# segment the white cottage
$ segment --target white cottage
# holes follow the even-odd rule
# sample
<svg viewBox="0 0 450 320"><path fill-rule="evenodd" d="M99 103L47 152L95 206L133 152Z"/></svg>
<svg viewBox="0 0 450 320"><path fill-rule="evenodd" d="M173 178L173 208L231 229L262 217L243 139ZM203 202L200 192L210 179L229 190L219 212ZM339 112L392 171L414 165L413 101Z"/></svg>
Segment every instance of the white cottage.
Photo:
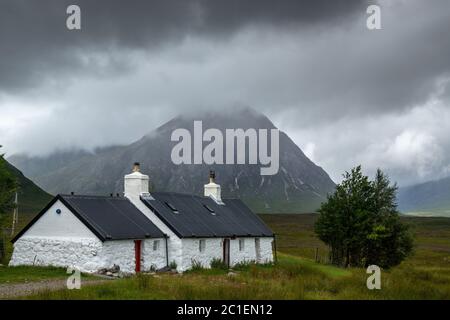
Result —
<svg viewBox="0 0 450 320"><path fill-rule="evenodd" d="M230 266L246 261L273 262L274 234L257 215L255 215L240 199L222 199L220 185L216 184L214 172L210 172L210 182L204 186L204 197L193 195L165 192L149 192L149 177L140 172L139 164L135 163L132 173L125 176L124 197L108 197L73 195L58 195L13 239L14 250L10 265L48 265L77 268L84 272L93 272L118 265L121 271L128 273L160 269L176 264L178 272L188 270L195 262L209 268L212 259L220 259Z"/></svg>

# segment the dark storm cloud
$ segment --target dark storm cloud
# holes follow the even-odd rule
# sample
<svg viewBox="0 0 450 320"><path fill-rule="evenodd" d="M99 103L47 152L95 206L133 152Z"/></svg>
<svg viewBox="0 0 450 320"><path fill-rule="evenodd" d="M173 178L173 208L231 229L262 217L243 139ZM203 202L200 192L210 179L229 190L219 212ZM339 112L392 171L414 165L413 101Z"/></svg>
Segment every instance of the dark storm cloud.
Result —
<svg viewBox="0 0 450 320"><path fill-rule="evenodd" d="M377 0L381 7L382 30L370 31L366 28L366 1L222 1L200 0L130 1L0 0L0 141L8 155L24 152L34 155L45 155L56 149L79 148L92 150L100 146L130 143L176 115L201 109L227 110L232 104L247 105L265 113L281 129L287 132L302 149L338 181L345 170L359 163L371 172L382 166L402 185L450 175L450 44L450 1L446 0ZM68 31L65 27L66 7L74 2L82 8L82 31Z"/></svg>
<svg viewBox="0 0 450 320"><path fill-rule="evenodd" d="M333 22L354 13L357 9L364 10L364 1L324 1L305 1L293 0L289 1L249 0L244 1L236 0L219 1L207 0L162 0L158 1L82 0L42 0L38 1L24 0L1 0L0 8L0 91L8 91L37 86L53 75L57 75L61 72L68 72L74 75L85 73L109 74L119 71L124 72L131 65L121 55L128 50L152 48L179 41L187 36L194 35L209 37L214 40L229 36L242 28L251 25L284 26L320 24ZM65 26L66 9L71 3L81 6L82 16L82 31L68 31ZM92 58L86 59L86 54L91 55L96 53L98 59Z"/></svg>

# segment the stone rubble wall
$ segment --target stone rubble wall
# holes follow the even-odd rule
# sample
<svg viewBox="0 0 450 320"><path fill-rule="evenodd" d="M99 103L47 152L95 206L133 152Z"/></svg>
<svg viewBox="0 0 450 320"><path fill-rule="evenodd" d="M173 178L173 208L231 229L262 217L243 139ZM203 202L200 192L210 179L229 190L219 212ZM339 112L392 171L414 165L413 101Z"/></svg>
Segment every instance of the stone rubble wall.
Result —
<svg viewBox="0 0 450 320"><path fill-rule="evenodd" d="M143 247L142 254L143 258L142 269L144 271L157 270L163 268L167 266L166 251L166 243L165 239L146 239L143 243ZM154 251L153 245L155 241L159 242L158 250Z"/></svg>
<svg viewBox="0 0 450 320"><path fill-rule="evenodd" d="M191 268L193 261L200 263L204 268L209 268L211 262L214 258L219 259L223 259L223 238L206 238L204 239L182 239L182 263L180 271L185 271ZM260 238L260 259L257 261L255 238L238 238L230 240L230 265L232 266L241 262L248 262L252 261L260 263L266 263L273 262L273 257L272 246L273 238L269 237L264 237ZM199 244L200 240L206 240L204 253L199 251ZM239 250L239 239L244 239L244 247L242 251Z"/></svg>
<svg viewBox="0 0 450 320"><path fill-rule="evenodd" d="M135 273L135 252L133 240L123 240L107 241L103 243L99 240L78 238L56 238L34 237L23 237L15 242L13 255L9 264L10 266L25 265L53 266L62 267L75 267L83 272L92 273L104 268L111 268L115 265L119 266L121 271L125 273ZM165 251L165 240L159 238L160 246L158 251L153 251L152 245L153 239L144 241L143 259L144 261L143 270L150 269L151 265L155 265L158 269L166 266Z"/></svg>

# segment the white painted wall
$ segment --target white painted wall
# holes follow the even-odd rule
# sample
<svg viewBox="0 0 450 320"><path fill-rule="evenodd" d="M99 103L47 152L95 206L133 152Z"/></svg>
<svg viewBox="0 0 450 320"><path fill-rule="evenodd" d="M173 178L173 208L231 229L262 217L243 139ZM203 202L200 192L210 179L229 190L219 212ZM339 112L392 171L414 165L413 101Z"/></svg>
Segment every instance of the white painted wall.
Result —
<svg viewBox="0 0 450 320"><path fill-rule="evenodd" d="M50 265L64 267L71 266L79 268L82 272L94 272L103 264L99 256L102 250L103 244L73 213L58 200L50 207L48 211L41 216L14 244L14 250L9 265L43 265L48 266ZM60 214L55 213L57 209L61 210Z"/></svg>
<svg viewBox="0 0 450 320"><path fill-rule="evenodd" d="M260 239L261 259L261 260L257 262L262 263L269 263L274 261L274 257L273 246L272 244L274 240L272 237L263 237L261 238Z"/></svg>
<svg viewBox="0 0 450 320"><path fill-rule="evenodd" d="M147 239L143 241L142 256L142 267L141 265L143 271L150 271L152 268L157 270L166 267L167 263L166 258L166 243L165 239ZM154 248L154 243L157 242L160 244L155 252Z"/></svg>
<svg viewBox="0 0 450 320"><path fill-rule="evenodd" d="M127 273L135 273L135 249L134 240L118 240L101 242L99 239L88 239L60 238L54 237L50 238L44 237L23 237L15 242L13 254L9 266L26 265L54 266L61 267L77 267L80 271L92 273L104 268L112 268L115 264L119 266L121 271ZM142 255L143 259L142 270L149 270L152 264L158 269L162 268L166 266L165 253L165 247L161 246L157 252L146 250L151 249L150 245L155 239L144 241ZM162 245L165 239L158 239Z"/></svg>
<svg viewBox="0 0 450 320"><path fill-rule="evenodd" d="M213 258L223 259L222 243L223 239L219 238L193 239L186 238L182 240L182 258L181 271L185 271L191 268L192 264L194 260L199 263L205 268L209 268L211 262ZM200 240L205 240L205 248L204 252L199 252L199 244Z"/></svg>
<svg viewBox="0 0 450 320"><path fill-rule="evenodd" d="M205 268L209 268L211 262L214 258L223 259L223 238L216 238L194 239L189 238L185 239L182 239L182 262L180 271L185 271L190 269L194 260L199 263ZM261 263L266 263L273 262L272 242L274 238L260 238L260 260L257 261L255 242L255 238L243 238L230 239L230 265L232 266L240 262L248 262L253 261ZM205 240L205 249L203 253L199 251L199 240ZM244 239L244 246L243 251L239 250L239 239Z"/></svg>
<svg viewBox="0 0 450 320"><path fill-rule="evenodd" d="M182 240L164 223L144 204L140 198L140 195L128 195L127 198L148 218L158 227L161 231L169 236L168 243L168 256L169 264L174 260L177 265L177 271L181 272L184 271L182 267ZM165 243L162 245L165 246Z"/></svg>
<svg viewBox="0 0 450 320"><path fill-rule="evenodd" d="M74 239L62 237L61 238L53 237L22 237L14 243L14 249L12 257L9 263L10 266L27 265L51 266L64 267L72 266L77 268L84 272L94 272L103 266L101 255L103 245L101 241L97 239L81 239L83 238Z"/></svg>
<svg viewBox="0 0 450 320"><path fill-rule="evenodd" d="M245 262L256 261L255 240L254 238L239 238L230 240L230 265L234 265L240 262ZM244 247L242 251L239 248L239 243L240 239L244 241Z"/></svg>
<svg viewBox="0 0 450 320"><path fill-rule="evenodd" d="M103 267L110 268L115 265L119 266L121 271L127 273L135 273L135 249L134 240L114 240L112 241L105 241L101 252L99 256L101 263L98 265L102 265L99 269Z"/></svg>
<svg viewBox="0 0 450 320"><path fill-rule="evenodd" d="M30 237L39 237L54 238L52 237L60 238L79 239L99 239L59 200L50 207L48 211L41 216L22 236L21 238ZM61 210L60 214L56 213L57 209Z"/></svg>

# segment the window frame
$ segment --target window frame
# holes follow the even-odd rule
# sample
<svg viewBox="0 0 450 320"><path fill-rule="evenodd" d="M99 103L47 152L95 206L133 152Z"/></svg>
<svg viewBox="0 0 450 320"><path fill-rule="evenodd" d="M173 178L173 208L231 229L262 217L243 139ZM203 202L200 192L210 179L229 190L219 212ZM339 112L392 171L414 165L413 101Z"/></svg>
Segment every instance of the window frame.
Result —
<svg viewBox="0 0 450 320"><path fill-rule="evenodd" d="M159 251L160 247L160 240L154 240L153 243L153 247L152 245L153 251Z"/></svg>
<svg viewBox="0 0 450 320"><path fill-rule="evenodd" d="M241 252L245 250L245 238L241 238L243 239L239 239L239 251Z"/></svg>
<svg viewBox="0 0 450 320"><path fill-rule="evenodd" d="M199 251L200 253L204 253L206 249L206 239L200 239L199 242Z"/></svg>

